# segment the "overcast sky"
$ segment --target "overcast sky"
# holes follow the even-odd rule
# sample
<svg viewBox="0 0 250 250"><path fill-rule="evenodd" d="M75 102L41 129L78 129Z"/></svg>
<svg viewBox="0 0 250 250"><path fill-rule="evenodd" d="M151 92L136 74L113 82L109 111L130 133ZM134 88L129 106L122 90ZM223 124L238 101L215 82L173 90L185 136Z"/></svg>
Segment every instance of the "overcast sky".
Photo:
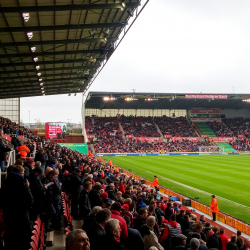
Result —
<svg viewBox="0 0 250 250"><path fill-rule="evenodd" d="M137 92L190 93L245 93L250 93L250 25L250 17L249 13L250 1L246 0L202 0L194 0L190 1L182 0L151 0L134 24L120 45L95 81L90 89L92 91L124 91L128 92L135 88ZM35 122L39 117L41 121L58 121L67 122L69 118L73 122L81 122L81 97L79 93L76 97L63 95L27 98L21 98L21 120L28 123L30 110L30 121Z"/></svg>

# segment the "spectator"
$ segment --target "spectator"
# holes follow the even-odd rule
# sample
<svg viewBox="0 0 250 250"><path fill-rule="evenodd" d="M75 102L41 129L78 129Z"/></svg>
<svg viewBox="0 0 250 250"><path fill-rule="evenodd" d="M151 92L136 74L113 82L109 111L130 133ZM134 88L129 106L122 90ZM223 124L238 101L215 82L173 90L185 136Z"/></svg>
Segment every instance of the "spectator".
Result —
<svg viewBox="0 0 250 250"><path fill-rule="evenodd" d="M41 150L40 148L36 154L35 159L35 161L39 161L41 162L41 166L44 172L46 164L46 161L44 151L44 150L42 147Z"/></svg>
<svg viewBox="0 0 250 250"><path fill-rule="evenodd" d="M76 230L71 231L66 238L66 250L74 250L78 249L85 250L90 250L90 246L89 239L87 235L83 230L79 229L74 229Z"/></svg>
<svg viewBox="0 0 250 250"><path fill-rule="evenodd" d="M165 220L166 218L169 222L170 218L170 217L173 213L171 206L171 204L169 201L167 204L167 207L165 211Z"/></svg>
<svg viewBox="0 0 250 250"><path fill-rule="evenodd" d="M91 206L89 198L89 193L92 188L92 183L88 181L84 183L84 188L81 192L79 200L79 213L83 220L91 213Z"/></svg>
<svg viewBox="0 0 250 250"><path fill-rule="evenodd" d="M30 248L31 230L29 218L29 213L33 204L34 200L30 190L28 180L24 180L24 168L21 166L14 166L12 170L13 172L8 174L7 178L4 183L2 189L2 195L3 217L6 228L5 241L5 245L6 249L15 249L26 250Z"/></svg>
<svg viewBox="0 0 250 250"><path fill-rule="evenodd" d="M152 246L154 246L159 250L164 250L164 249L160 244L158 241L158 239L154 232L153 228L155 225L155 217L153 216L149 216L146 221L146 224L142 226L140 231L143 239L144 245L144 250L150 250L148 249Z"/></svg>
<svg viewBox="0 0 250 250"><path fill-rule="evenodd" d="M108 198L104 198L102 201L102 208L106 208L110 210L111 209L112 201L112 200Z"/></svg>
<svg viewBox="0 0 250 250"><path fill-rule="evenodd" d="M198 250L200 246L200 241L198 239L194 238L192 238L190 242L190 249L193 250Z"/></svg>
<svg viewBox="0 0 250 250"><path fill-rule="evenodd" d="M237 243L236 245L237 241L237 236L236 235L232 235L231 237L231 241L227 243L226 249L229 250L238 250Z"/></svg>
<svg viewBox="0 0 250 250"><path fill-rule="evenodd" d="M205 217L206 216L202 215L200 217L200 221L204 226L205 222Z"/></svg>
<svg viewBox="0 0 250 250"><path fill-rule="evenodd" d="M205 228L205 232L207 239L206 246L207 244L208 249L213 248L219 249L219 244L218 235L217 235L213 232L211 228L207 227Z"/></svg>
<svg viewBox="0 0 250 250"><path fill-rule="evenodd" d="M160 201L159 201L155 204L157 204L157 208L156 206L155 211L157 218L157 222L159 226L162 222L162 218L164 218L164 214L165 215L163 211L161 210L161 206L162 202Z"/></svg>
<svg viewBox="0 0 250 250"><path fill-rule="evenodd" d="M14 148L15 151L20 145L21 147L21 144L17 137L15 135L11 134L11 144L13 144Z"/></svg>
<svg viewBox="0 0 250 250"><path fill-rule="evenodd" d="M86 218L85 216L83 223L82 228L88 235L88 231L90 227L94 224L95 224L96 220L96 216L98 212L102 210L102 207L98 206L97 206L93 208L91 212L91 214L89 214Z"/></svg>
<svg viewBox="0 0 250 250"><path fill-rule="evenodd" d="M30 149L26 146L26 143L23 143L22 145L17 148L17 152L18 151L22 158L26 159L28 153L30 153Z"/></svg>
<svg viewBox="0 0 250 250"><path fill-rule="evenodd" d="M242 246L243 244L243 242L241 238L241 231L237 230L237 242L236 243L239 250Z"/></svg>
<svg viewBox="0 0 250 250"><path fill-rule="evenodd" d="M148 211L144 208L140 208L138 213L134 219L134 228L138 230L139 232L141 228L141 226L146 224L146 220L148 216Z"/></svg>
<svg viewBox="0 0 250 250"><path fill-rule="evenodd" d="M88 231L89 240L91 245L91 250L97 250L102 249L102 237L107 234L106 233L104 227L105 229L105 224L110 218L111 214L110 210L106 209L102 209L98 211L96 215L96 220L93 224L89 226ZM92 212L93 214L93 211Z"/></svg>
<svg viewBox="0 0 250 250"><path fill-rule="evenodd" d="M109 190L107 191L108 195L108 199L109 198L112 200L116 200L116 196L115 187L114 183L111 183L109 186Z"/></svg>
<svg viewBox="0 0 250 250"><path fill-rule="evenodd" d="M227 244L229 241L228 237L224 234L224 228L221 228L220 231L219 237L221 238L222 248L222 250L227 250Z"/></svg>
<svg viewBox="0 0 250 250"><path fill-rule="evenodd" d="M131 225L131 218L129 216L125 215L124 218L126 222L128 230L128 236L124 241L123 239L123 244L125 247L125 249L134 250L144 250L144 243L141 235L137 229L134 229L130 227Z"/></svg>
<svg viewBox="0 0 250 250"><path fill-rule="evenodd" d="M121 210L121 206L119 202L116 202L112 204L111 209L111 218L113 219L117 219L119 221L121 233L121 238L125 239L126 238L128 237L127 225L125 220L121 216L120 212Z"/></svg>
<svg viewBox="0 0 250 250"><path fill-rule="evenodd" d="M3 143L3 139L1 138L2 134L2 130L0 128L0 154L1 170L3 172L5 172L6 158L7 154L6 153L12 150Z"/></svg>
<svg viewBox="0 0 250 250"><path fill-rule="evenodd" d="M185 235L181 234L180 234L176 236L175 239L174 243L172 247L175 250L182 250L186 249L186 241L187 237ZM173 244L173 241L172 242Z"/></svg>
<svg viewBox="0 0 250 250"><path fill-rule="evenodd" d="M92 208L96 206L101 206L100 196L101 194L101 184L97 182L93 187L89 193L89 198L91 205Z"/></svg>
<svg viewBox="0 0 250 250"><path fill-rule="evenodd" d="M242 246L240 250L249 250L250 248L250 239L247 239L247 237L244 241L244 245Z"/></svg>
<svg viewBox="0 0 250 250"><path fill-rule="evenodd" d="M115 219L109 219L105 224L105 228L106 234L103 239L102 249L105 250L125 250L125 247L120 243L121 231L119 220Z"/></svg>

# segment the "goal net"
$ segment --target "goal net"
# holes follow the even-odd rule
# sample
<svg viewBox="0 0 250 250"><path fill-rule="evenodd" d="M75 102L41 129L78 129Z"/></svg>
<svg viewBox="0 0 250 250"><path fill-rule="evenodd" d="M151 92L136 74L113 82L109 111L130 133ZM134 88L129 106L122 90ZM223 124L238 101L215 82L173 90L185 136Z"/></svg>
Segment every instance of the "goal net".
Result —
<svg viewBox="0 0 250 250"><path fill-rule="evenodd" d="M210 153L214 152L216 153L220 152L224 152L224 148L220 148L216 146L203 146L199 147L199 152L204 153Z"/></svg>

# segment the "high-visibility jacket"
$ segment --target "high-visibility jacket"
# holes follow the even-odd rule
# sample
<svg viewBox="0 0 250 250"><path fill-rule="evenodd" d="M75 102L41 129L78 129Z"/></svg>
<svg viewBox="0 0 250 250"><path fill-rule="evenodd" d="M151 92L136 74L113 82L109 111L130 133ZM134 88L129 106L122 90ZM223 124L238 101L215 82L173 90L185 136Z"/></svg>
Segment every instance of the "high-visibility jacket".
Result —
<svg viewBox="0 0 250 250"><path fill-rule="evenodd" d="M117 166L115 170L117 174L118 172L119 174L119 168Z"/></svg>
<svg viewBox="0 0 250 250"><path fill-rule="evenodd" d="M22 158L26 158L27 157L27 153L30 153L30 149L24 144L20 146L17 148L17 150L20 154Z"/></svg>
<svg viewBox="0 0 250 250"><path fill-rule="evenodd" d="M212 213L218 213L219 211L217 200L214 198L212 198L210 205L210 206Z"/></svg>
<svg viewBox="0 0 250 250"><path fill-rule="evenodd" d="M108 165L111 166L112 166L112 161L110 159Z"/></svg>
<svg viewBox="0 0 250 250"><path fill-rule="evenodd" d="M154 186L152 187L157 187L159 185L158 178L155 178L152 184Z"/></svg>
<svg viewBox="0 0 250 250"><path fill-rule="evenodd" d="M100 156L99 158L99 162L101 162L102 161Z"/></svg>

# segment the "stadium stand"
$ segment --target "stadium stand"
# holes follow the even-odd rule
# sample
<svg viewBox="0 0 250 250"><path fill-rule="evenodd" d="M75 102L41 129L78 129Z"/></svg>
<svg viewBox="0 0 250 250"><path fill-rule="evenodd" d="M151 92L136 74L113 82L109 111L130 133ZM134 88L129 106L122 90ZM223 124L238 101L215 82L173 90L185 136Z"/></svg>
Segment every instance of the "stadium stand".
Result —
<svg viewBox="0 0 250 250"><path fill-rule="evenodd" d="M1 206L5 228L0 228L3 232L1 236L6 249L28 249L37 250L45 249L48 232L60 227L61 220L60 211L63 213L65 233L69 238L74 237L73 220L84 220L83 227L90 242L91 249L139 249L143 250L148 241L145 230L154 221L155 225L150 233L160 237L159 240L151 245L158 244L158 249L167 249L170 240L177 247L185 247L185 244L168 238L165 228L176 220L182 230L180 238L190 237L195 228L204 226L198 219L194 219L197 214L185 207L176 205L171 197L175 196L181 199L184 197L161 187L161 193L157 193L152 187L152 183L146 180L144 185L140 182L141 178L124 170L121 175L119 167L108 163L88 154L87 156L60 146L56 143L47 141L43 145L43 152L39 146L37 154L42 152L46 158L46 167L45 171L30 158L25 158L18 155L16 164L8 168L8 174L1 191ZM123 150L146 152L145 150L163 151L180 150L189 152L197 150L199 146L213 145L213 142L204 141L200 142L194 142L186 140L166 143L162 142L136 142L132 144L131 139ZM22 232L21 236L26 235L22 240L22 244L15 240L17 236L6 230L12 223L22 225ZM107 233L110 226L114 231L119 223L122 229L119 243ZM9 211L19 206L19 214L14 221L10 221ZM101 119L96 119L99 127L103 130L107 121L110 123L110 118L100 122ZM33 230L23 227L25 221L31 221L33 225ZM172 213L170 220L165 204L170 204ZM115 121L113 126L105 131L109 132L117 129ZM192 202L192 207L200 208L201 204ZM22 187L24 191L16 193L16 187ZM182 217L182 209L186 209L187 217ZM66 249L71 250L75 249L73 245ZM137 237L131 234L137 230ZM106 231L106 236L100 237ZM161 237L158 229L162 230ZM208 241L205 236L204 242ZM84 233L80 229L79 233Z"/></svg>
<svg viewBox="0 0 250 250"><path fill-rule="evenodd" d="M207 135L213 137L217 136L216 135L210 126L205 122L196 122L195 124L203 135Z"/></svg>
<svg viewBox="0 0 250 250"><path fill-rule="evenodd" d="M238 135L243 135L247 138L249 138L249 119L237 118L233 118L235 119L223 119L223 123L227 126L235 137L238 137Z"/></svg>

